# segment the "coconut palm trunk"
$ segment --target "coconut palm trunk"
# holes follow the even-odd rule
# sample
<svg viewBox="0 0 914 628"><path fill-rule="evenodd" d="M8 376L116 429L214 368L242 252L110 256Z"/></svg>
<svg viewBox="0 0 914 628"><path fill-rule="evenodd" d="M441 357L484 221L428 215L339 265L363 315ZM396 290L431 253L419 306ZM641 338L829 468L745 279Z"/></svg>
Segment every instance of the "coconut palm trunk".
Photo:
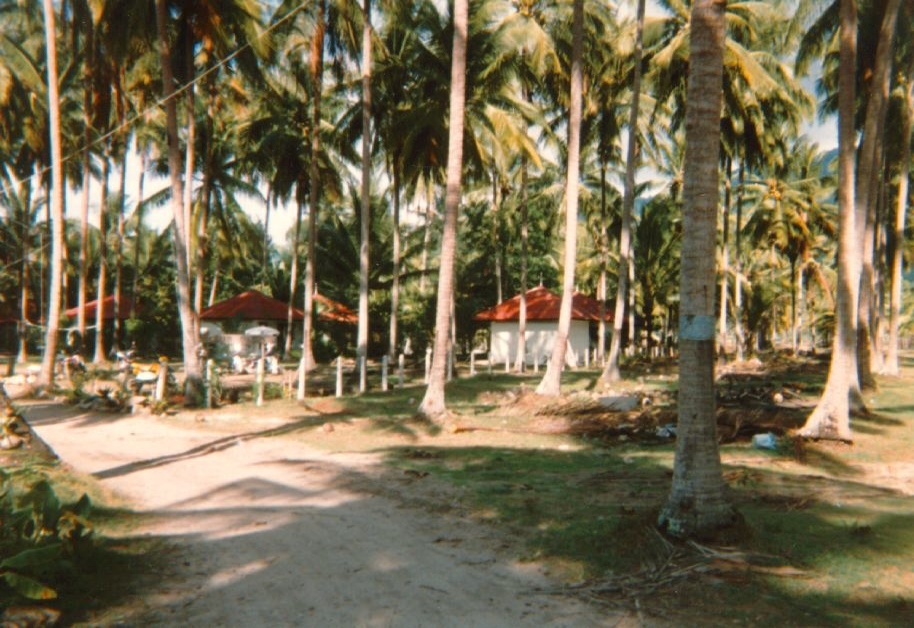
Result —
<svg viewBox="0 0 914 628"><path fill-rule="evenodd" d="M566 350L570 328L575 274L577 218L578 205L580 142L582 111L582 84L583 14L583 0L574 0L573 7L572 48L572 64L571 68L567 175L565 199L565 209L566 213L564 250L563 291L560 307L558 326L552 351L545 374L537 388L538 395L557 396L561 393L561 375L566 357Z"/></svg>
<svg viewBox="0 0 914 628"><path fill-rule="evenodd" d="M311 43L310 71L314 93L312 94L311 151L309 167L309 206L307 254L304 273L304 294L303 351L302 355L303 365L306 370L314 367L312 340L315 283L315 262L317 227L319 212L320 185L319 158L321 144L320 135L324 40L325 32L325 0L319 0L315 28ZM304 400L304 387L298 389L298 400Z"/></svg>
<svg viewBox="0 0 914 628"><path fill-rule="evenodd" d="M63 246L64 199L57 61L55 17L52 0L43 0L47 65L48 97L50 132L51 166L51 200L50 204L51 220L51 265L48 310L42 363L38 381L40 385L49 386L53 384L55 362L61 305L61 289L63 278Z"/></svg>
<svg viewBox="0 0 914 628"><path fill-rule="evenodd" d="M677 440L671 492L659 520L660 527L672 536L692 537L709 533L733 522L737 515L728 500L722 474L717 439L714 375L716 270L715 265L719 180L720 126L725 28L724 13L726 3L719 0L698 0L692 4L686 118L686 150L683 197L683 245L681 254L679 339L680 357Z"/></svg>
<svg viewBox="0 0 914 628"><path fill-rule="evenodd" d="M94 354L93 363L99 364L105 361L104 323L105 307L103 307L107 294L108 266L108 220L107 216L108 192L108 181L110 169L110 141L106 141L104 146L99 203L99 230L100 234L99 245L99 266L97 282L95 333Z"/></svg>
<svg viewBox="0 0 914 628"><path fill-rule="evenodd" d="M392 363L396 360L398 345L398 330L400 283L401 252L400 215L400 185L399 160L395 158L392 170L393 187L392 246L392 276L390 322L389 331L389 346L388 355Z"/></svg>
<svg viewBox="0 0 914 628"><path fill-rule="evenodd" d="M838 269L834 335L829 373L822 397L800 432L803 437L822 438L851 441L849 397L856 386L857 294L860 283L860 247L858 243L854 202L855 152L854 112L855 108L857 37L857 13L855 0L840 0L840 58L838 96L839 153L838 158L838 200L839 214L838 237Z"/></svg>
<svg viewBox="0 0 914 628"><path fill-rule="evenodd" d="M289 291L290 296L287 308L287 324L286 328L288 332L285 337L283 355L284 359L288 359L292 348L292 335L294 312L294 306L298 277L298 260L300 252L300 244L303 208L303 203L299 196L299 190L296 193L296 218L294 231L290 269Z"/></svg>
<svg viewBox="0 0 914 628"><path fill-rule="evenodd" d="M899 178L894 220L894 231L891 274L891 295L888 346L884 372L889 375L896 375L900 374L899 355L899 332L901 316L903 278L903 248L910 177L912 123L914 119L914 56L912 56L908 66L905 78L906 82L905 100L902 113L901 137L908 140L902 142L902 156L900 162L902 166Z"/></svg>
<svg viewBox="0 0 914 628"><path fill-rule="evenodd" d="M357 340L357 354L359 365L359 392L365 392L367 385L367 371L369 320L369 272L370 252L369 247L371 216L370 181L371 171L371 49L371 0L363 0L362 79L362 154L359 271L359 302Z"/></svg>
<svg viewBox="0 0 914 628"><path fill-rule="evenodd" d="M183 186L181 178L181 157L178 133L177 110L170 44L168 37L168 13L165 0L156 0L156 18L159 48L163 77L163 98L165 102L168 164L171 192L171 202L174 221L174 251L175 255L178 310L182 329L182 341L185 376L185 399L187 404L196 405L202 398L202 375L197 349L193 305L191 300L190 275L186 243L188 225L185 220L183 201Z"/></svg>
<svg viewBox="0 0 914 628"><path fill-rule="evenodd" d="M419 415L439 423L446 415L445 391L447 358L454 283L454 272L457 238L457 222L461 193L465 101L468 28L468 0L454 0L454 34L452 56L449 112L448 153L446 171L446 192L444 214L444 225L441 244L433 353L429 381L424 397L418 409Z"/></svg>
<svg viewBox="0 0 914 628"><path fill-rule="evenodd" d="M618 280L613 322L613 331L608 359L600 379L605 384L622 379L619 367L621 351L622 326L624 322L626 301L629 289L629 271L632 249L631 226L634 207L635 185L635 177L638 166L638 122L641 82L641 65L643 53L643 36L645 5L645 0L638 0L635 48L633 61L634 65L631 104L629 114L629 131L620 238Z"/></svg>
<svg viewBox="0 0 914 628"><path fill-rule="evenodd" d="M524 372L526 364L526 337L527 315L527 303L526 296L528 280L528 244L529 236L528 213L528 165L526 156L522 156L521 161L520 237L521 241L520 270L520 284L518 322L518 337L515 370L520 373Z"/></svg>
<svg viewBox="0 0 914 628"><path fill-rule="evenodd" d="M874 334L872 328L876 323L874 314L875 284L874 252L875 208L878 201L879 181L883 156L883 137L891 81L893 46L901 0L887 0L880 29L860 151L857 165L856 216L856 227L860 241L862 266L857 308L858 312L857 343L857 366L860 387L875 389L874 365L878 366L879 360L875 352Z"/></svg>

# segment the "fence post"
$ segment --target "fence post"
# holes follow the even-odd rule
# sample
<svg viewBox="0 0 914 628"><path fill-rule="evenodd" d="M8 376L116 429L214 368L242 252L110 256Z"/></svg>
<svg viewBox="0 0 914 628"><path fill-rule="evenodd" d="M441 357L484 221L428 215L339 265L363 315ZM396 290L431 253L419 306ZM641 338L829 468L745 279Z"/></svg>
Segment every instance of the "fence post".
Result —
<svg viewBox="0 0 914 628"><path fill-rule="evenodd" d="M506 356L505 361L505 373L508 374L510 373L510 368L511 360L509 356Z"/></svg>
<svg viewBox="0 0 914 628"><path fill-rule="evenodd" d="M404 378L405 358L404 354L400 353L398 357L398 384L399 388L403 388L404 384Z"/></svg>
<svg viewBox="0 0 914 628"><path fill-rule="evenodd" d="M304 401L306 396L306 364L304 354L300 360L298 376L298 382L297 401Z"/></svg>
<svg viewBox="0 0 914 628"><path fill-rule="evenodd" d="M157 379L154 397L154 401L160 401L166 398L168 365L164 359L160 359L159 364L158 379Z"/></svg>
<svg viewBox="0 0 914 628"><path fill-rule="evenodd" d="M475 369L475 350L471 350L470 357L470 377L475 376L476 372Z"/></svg>
<svg viewBox="0 0 914 628"><path fill-rule="evenodd" d="M425 384L429 383L430 378L431 364L432 350L429 346L426 351L425 370Z"/></svg>
<svg viewBox="0 0 914 628"><path fill-rule="evenodd" d="M205 380L205 401L204 408L209 409L213 408L212 399L212 379L213 359L206 359Z"/></svg>
<svg viewBox="0 0 914 628"><path fill-rule="evenodd" d="M264 397L265 377L265 359L263 347L262 347L260 360L258 360L256 368L256 387L257 391L256 398L256 404L258 407L263 405Z"/></svg>
<svg viewBox="0 0 914 628"><path fill-rule="evenodd" d="M385 392L388 390L388 355L382 356L381 369L381 390Z"/></svg>
<svg viewBox="0 0 914 628"><path fill-rule="evenodd" d="M342 356L338 356L337 361L336 382L336 386L335 395L337 398L342 397L343 393L343 375L342 360Z"/></svg>
<svg viewBox="0 0 914 628"><path fill-rule="evenodd" d="M539 369L539 363L540 357L539 352L538 350L534 352L534 373L538 373Z"/></svg>

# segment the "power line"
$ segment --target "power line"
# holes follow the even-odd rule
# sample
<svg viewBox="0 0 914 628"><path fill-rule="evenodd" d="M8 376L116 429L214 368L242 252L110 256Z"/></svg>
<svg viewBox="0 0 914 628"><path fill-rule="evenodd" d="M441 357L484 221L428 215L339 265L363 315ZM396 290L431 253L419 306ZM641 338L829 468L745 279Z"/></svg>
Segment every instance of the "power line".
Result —
<svg viewBox="0 0 914 628"><path fill-rule="evenodd" d="M178 97L207 77L228 64L243 52L253 46L253 42L249 41L241 46L190 81L177 87L169 98L162 97L153 103L112 129L85 145L75 150L63 158L61 162L68 162L83 155L87 151L104 142L113 136L130 127L153 111L162 107L170 100ZM304 9L307 3L303 1L300 5L263 31L254 41L259 41ZM31 185L33 180L42 176L49 171L51 167L46 167L19 182ZM0 188L0 193L5 195L11 191L4 183Z"/></svg>

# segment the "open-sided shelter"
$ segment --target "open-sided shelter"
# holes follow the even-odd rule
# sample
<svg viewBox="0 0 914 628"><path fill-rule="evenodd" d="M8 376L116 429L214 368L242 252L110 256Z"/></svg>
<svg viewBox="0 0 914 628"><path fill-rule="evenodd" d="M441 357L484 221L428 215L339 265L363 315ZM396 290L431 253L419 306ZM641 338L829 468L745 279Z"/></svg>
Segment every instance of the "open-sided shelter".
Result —
<svg viewBox="0 0 914 628"><path fill-rule="evenodd" d="M540 286L526 292L527 313L525 334L526 362L532 364L536 359L542 364L552 352L557 331L561 300L560 296ZM518 326L520 314L520 296L519 294L473 316L475 321L490 323L489 359L496 364L515 359L518 343ZM567 362L581 363L590 347L590 325L600 320L600 303L592 298L576 292L573 296L571 324L569 332ZM611 321L612 315L607 310L604 320Z"/></svg>

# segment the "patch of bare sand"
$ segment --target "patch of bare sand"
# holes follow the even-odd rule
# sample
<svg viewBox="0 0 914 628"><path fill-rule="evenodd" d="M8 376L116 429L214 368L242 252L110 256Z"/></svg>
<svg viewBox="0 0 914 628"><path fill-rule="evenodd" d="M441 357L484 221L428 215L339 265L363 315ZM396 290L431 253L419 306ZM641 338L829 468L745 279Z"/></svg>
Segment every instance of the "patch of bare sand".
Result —
<svg viewBox="0 0 914 628"><path fill-rule="evenodd" d="M492 530L447 513L431 513L415 506L435 484L385 481L377 456L366 454L330 454L312 450L282 435L282 420L258 415L255 431L241 422L235 432L222 425L216 431L203 422L140 416L79 414L54 405L29 406L25 413L34 429L66 463L97 478L150 517L141 533L167 539L166 565L154 586L99 620L103 623L158 625L467 626L610 626L630 623L634 618L602 612L575 599L541 594L538 589L553 587L534 565L523 565L506 558L506 541Z"/></svg>

